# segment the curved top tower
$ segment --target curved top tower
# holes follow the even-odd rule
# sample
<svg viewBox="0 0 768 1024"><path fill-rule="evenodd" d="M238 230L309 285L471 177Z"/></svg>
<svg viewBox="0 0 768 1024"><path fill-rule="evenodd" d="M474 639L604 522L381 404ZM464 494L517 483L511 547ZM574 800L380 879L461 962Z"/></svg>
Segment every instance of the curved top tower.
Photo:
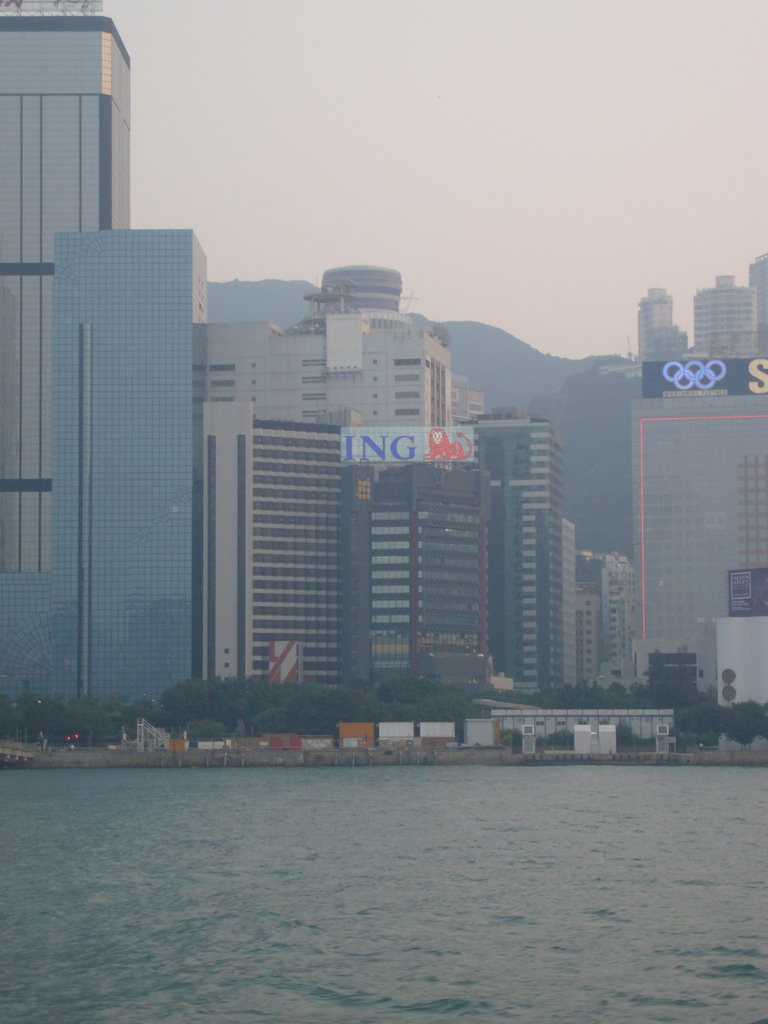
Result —
<svg viewBox="0 0 768 1024"><path fill-rule="evenodd" d="M402 279L399 271L382 267L366 265L352 265L328 270L323 273L322 288L345 286L355 293L350 303L352 308L370 310L375 309L399 312L400 300L402 292Z"/></svg>

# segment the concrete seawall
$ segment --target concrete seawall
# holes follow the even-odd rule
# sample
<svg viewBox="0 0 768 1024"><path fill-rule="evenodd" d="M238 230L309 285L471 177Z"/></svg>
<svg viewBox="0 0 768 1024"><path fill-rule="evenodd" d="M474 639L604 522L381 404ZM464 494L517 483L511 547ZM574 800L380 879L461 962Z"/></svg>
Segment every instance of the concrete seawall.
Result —
<svg viewBox="0 0 768 1024"><path fill-rule="evenodd" d="M590 764L595 765L673 767L683 765L712 766L768 766L768 751L702 751L665 755L652 752L620 753L613 755L580 755L569 752L550 751L529 755L513 753L507 748L437 749L411 749L399 751L338 749L334 750L292 751L252 750L240 752L233 750L188 750L183 752L92 749L40 751L30 745L32 759L17 763L17 767L36 769L93 768L186 768L295 767L446 766L515 766L524 767Z"/></svg>

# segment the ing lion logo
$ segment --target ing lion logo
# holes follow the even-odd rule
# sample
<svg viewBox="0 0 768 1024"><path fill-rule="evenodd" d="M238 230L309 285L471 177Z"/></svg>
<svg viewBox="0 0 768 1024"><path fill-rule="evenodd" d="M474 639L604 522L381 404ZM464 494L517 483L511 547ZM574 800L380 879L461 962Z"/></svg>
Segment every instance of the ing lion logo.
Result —
<svg viewBox="0 0 768 1024"><path fill-rule="evenodd" d="M459 440L451 441L446 431L442 428L432 428L429 433L428 442L428 451L424 457L424 461L462 461L470 458L472 451L472 444L465 434L459 432L456 436Z"/></svg>

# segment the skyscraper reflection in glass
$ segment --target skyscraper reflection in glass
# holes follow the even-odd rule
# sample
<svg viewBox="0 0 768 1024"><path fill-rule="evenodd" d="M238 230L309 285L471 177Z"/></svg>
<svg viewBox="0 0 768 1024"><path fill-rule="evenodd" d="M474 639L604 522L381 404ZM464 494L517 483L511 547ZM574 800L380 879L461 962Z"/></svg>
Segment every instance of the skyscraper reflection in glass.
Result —
<svg viewBox="0 0 768 1024"><path fill-rule="evenodd" d="M166 687L191 674L193 501L193 323L206 320L206 271L204 254L190 231L115 231L57 235L54 304L54 517L52 634L56 688L66 695L118 696L123 699L158 696Z"/></svg>

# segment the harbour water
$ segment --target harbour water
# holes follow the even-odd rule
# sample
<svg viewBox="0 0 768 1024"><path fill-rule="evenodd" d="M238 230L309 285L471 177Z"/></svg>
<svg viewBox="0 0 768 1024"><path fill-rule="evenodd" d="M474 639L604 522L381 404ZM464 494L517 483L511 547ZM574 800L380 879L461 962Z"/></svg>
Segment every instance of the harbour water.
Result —
<svg viewBox="0 0 768 1024"><path fill-rule="evenodd" d="M571 1024L675 1022L750 1024L768 1019L768 930L764 921L768 872L768 769L659 767L393 768L10 771L0 773L0 1017L5 1024L175 1024L265 1022L278 1024L382 1024L386 1022Z"/></svg>

